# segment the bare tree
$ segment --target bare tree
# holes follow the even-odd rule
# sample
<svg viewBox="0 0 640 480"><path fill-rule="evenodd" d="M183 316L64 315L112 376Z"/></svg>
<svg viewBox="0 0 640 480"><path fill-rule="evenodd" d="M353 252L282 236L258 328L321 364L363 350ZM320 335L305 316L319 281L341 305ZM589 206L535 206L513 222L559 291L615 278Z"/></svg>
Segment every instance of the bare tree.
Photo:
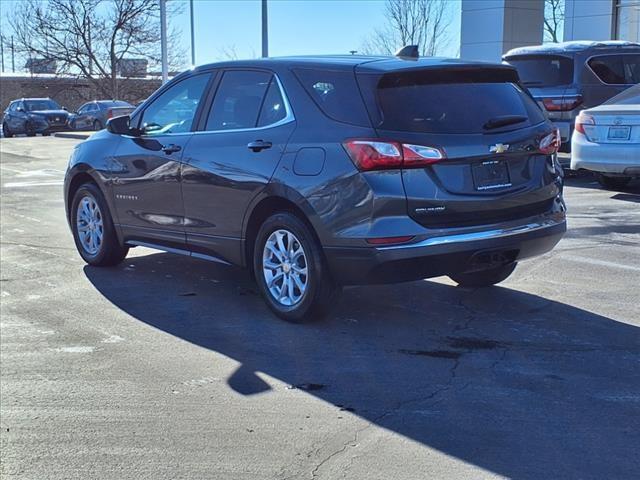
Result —
<svg viewBox="0 0 640 480"><path fill-rule="evenodd" d="M559 37L564 21L564 10L565 4L564 0L545 0L544 25L544 36L546 41L557 43L561 41Z"/></svg>
<svg viewBox="0 0 640 480"><path fill-rule="evenodd" d="M126 75L120 67L127 58L146 58L152 66L159 63L160 55L159 0L22 0L8 16L8 22L15 36L16 46L25 57L57 62L58 73L75 74L87 78L105 98L118 98ZM174 29L168 44L178 46L178 33ZM173 50L173 59L184 58L184 52ZM183 4L173 3L174 13L181 8Z"/></svg>
<svg viewBox="0 0 640 480"><path fill-rule="evenodd" d="M444 47L448 47L448 35L447 30L450 24L450 10L451 2L447 0L386 0L386 16L389 22L387 26L376 30L370 38L366 40L361 50L364 54L392 54L404 45L417 45L421 55L432 56L436 55L442 51Z"/></svg>

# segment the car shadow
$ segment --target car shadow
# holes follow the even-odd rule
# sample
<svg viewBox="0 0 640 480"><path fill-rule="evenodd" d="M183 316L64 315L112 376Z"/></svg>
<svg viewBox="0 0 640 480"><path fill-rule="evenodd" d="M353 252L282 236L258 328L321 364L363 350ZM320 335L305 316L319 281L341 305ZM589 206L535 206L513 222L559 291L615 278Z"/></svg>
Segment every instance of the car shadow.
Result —
<svg viewBox="0 0 640 480"><path fill-rule="evenodd" d="M628 185L623 188L612 190L606 189L599 184L594 174L590 172L581 170L582 171L565 171L564 182L566 186L577 188L594 189L611 192L613 196L617 192L627 192L631 194L636 194L640 193L640 179L633 179Z"/></svg>
<svg viewBox="0 0 640 480"><path fill-rule="evenodd" d="M166 254L129 257L121 267L106 269L84 267L87 278L109 301L136 319L183 340L237 360L241 365L227 380L228 387L244 395L268 395L271 387L255 373L262 372L376 425L484 469L512 478L632 478L640 469L640 351L640 328L542 297L504 287L472 290L429 281L348 289L327 320L306 325L290 325L273 317L257 294L253 284L241 270Z"/></svg>

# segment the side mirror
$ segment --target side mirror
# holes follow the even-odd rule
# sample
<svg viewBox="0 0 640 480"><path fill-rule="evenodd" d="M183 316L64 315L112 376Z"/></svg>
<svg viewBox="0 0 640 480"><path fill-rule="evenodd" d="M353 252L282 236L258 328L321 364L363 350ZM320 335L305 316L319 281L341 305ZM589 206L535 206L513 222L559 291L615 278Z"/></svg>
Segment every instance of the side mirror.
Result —
<svg viewBox="0 0 640 480"><path fill-rule="evenodd" d="M24 112L25 111L23 107L17 107L16 111L20 112Z"/></svg>
<svg viewBox="0 0 640 480"><path fill-rule="evenodd" d="M129 127L130 117L127 115L112 118L108 120L106 126L106 130L113 134L124 135L132 135L137 136L133 129Z"/></svg>
<svg viewBox="0 0 640 480"><path fill-rule="evenodd" d="M62 106L62 110L68 111L67 107L66 106Z"/></svg>

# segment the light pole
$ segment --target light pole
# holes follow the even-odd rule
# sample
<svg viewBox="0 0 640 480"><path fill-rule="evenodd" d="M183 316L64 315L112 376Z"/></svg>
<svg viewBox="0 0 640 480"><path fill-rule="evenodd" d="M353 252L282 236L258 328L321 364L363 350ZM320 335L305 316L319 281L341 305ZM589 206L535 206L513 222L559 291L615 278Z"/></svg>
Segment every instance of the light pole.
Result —
<svg viewBox="0 0 640 480"><path fill-rule="evenodd" d="M190 0L190 16L191 38L191 61L193 67L196 63L195 56L195 44L194 21L194 0Z"/></svg>
<svg viewBox="0 0 640 480"><path fill-rule="evenodd" d="M268 57L268 17L267 4L267 0L262 0L262 57L264 58Z"/></svg>
<svg viewBox="0 0 640 480"><path fill-rule="evenodd" d="M160 0L160 9L161 31L161 53L162 75L162 84L166 83L168 80L168 65L167 42L167 30L166 7L166 0Z"/></svg>

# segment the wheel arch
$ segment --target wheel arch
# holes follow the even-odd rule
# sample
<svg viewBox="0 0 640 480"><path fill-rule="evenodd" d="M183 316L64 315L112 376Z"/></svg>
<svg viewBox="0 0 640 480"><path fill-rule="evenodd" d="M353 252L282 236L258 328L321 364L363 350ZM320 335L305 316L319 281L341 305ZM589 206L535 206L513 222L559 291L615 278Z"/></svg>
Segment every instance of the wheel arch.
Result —
<svg viewBox="0 0 640 480"><path fill-rule="evenodd" d="M294 215L304 222L315 237L319 244L321 244L322 231L313 220L314 215L310 205L300 196L296 195L295 193L273 192L274 193L262 195L254 201L245 218L243 232L243 264L251 270L253 269L253 257L255 240L260 227L269 216L279 212L288 212Z"/></svg>

